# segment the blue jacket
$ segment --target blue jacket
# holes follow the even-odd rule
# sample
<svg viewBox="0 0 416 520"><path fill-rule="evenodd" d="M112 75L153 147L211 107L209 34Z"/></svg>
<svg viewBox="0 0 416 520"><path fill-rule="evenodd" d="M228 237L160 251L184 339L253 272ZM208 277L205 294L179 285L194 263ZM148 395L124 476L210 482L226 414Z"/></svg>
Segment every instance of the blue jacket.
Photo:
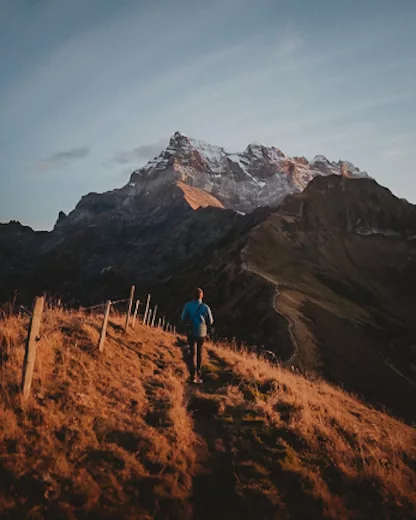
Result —
<svg viewBox="0 0 416 520"><path fill-rule="evenodd" d="M199 300L194 299L186 304L183 309L181 319L184 322L190 323L191 327L191 334L196 337L205 337L207 334L207 325L212 325L214 321L211 310L208 305Z"/></svg>

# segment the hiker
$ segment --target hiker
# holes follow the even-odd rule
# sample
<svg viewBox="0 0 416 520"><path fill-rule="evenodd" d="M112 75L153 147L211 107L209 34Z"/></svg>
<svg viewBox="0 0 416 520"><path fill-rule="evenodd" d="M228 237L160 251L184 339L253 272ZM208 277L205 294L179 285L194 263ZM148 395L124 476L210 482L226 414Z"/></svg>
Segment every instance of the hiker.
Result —
<svg viewBox="0 0 416 520"><path fill-rule="evenodd" d="M199 288L194 291L194 299L185 305L182 312L181 319L183 323L189 324L188 341L191 357L190 364L191 380L195 383L202 383L201 372L202 350L205 338L207 334L207 325L211 326L214 322L211 310L208 305L202 302L203 296L203 290Z"/></svg>

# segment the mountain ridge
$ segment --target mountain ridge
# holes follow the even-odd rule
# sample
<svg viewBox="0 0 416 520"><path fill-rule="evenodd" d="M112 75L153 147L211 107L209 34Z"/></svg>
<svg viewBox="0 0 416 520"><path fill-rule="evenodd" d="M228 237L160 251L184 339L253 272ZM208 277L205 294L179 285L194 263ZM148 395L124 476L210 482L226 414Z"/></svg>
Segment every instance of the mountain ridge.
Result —
<svg viewBox="0 0 416 520"><path fill-rule="evenodd" d="M253 353L225 344L206 344L202 385L188 385L187 355L182 338L138 323L124 332L124 316L111 312L104 351L96 349L103 315L47 306L44 310L31 394L23 405L19 389L29 317L0 312L0 357L6 368L0 389L0 407L3 419L0 423L0 516L6 520L18 518L58 518L64 520L92 518L143 519L240 519L362 518L413 518L416 511L415 477L416 429L368 406L355 397L319 379L310 379L271 363Z"/></svg>
<svg viewBox="0 0 416 520"><path fill-rule="evenodd" d="M180 132L176 132L170 139L168 147L153 160L132 174L128 185L135 189L149 189L163 181L164 176L194 185L209 192L228 208L248 213L257 207L266 205L276 206L289 194L303 190L314 176L335 174L353 177L368 177L367 172L362 172L349 161L330 162L324 155L318 155L310 162L304 157L288 157L278 148L274 146L268 147L256 142L249 144L242 153L227 153L224 148L191 138Z"/></svg>
<svg viewBox="0 0 416 520"><path fill-rule="evenodd" d="M71 221L87 220L99 210L124 209L134 206L139 199L150 195L164 186L168 189L173 184L179 183L203 190L216 199L227 209L248 213L261 206L278 206L290 194L302 191L315 176L340 175L357 178L370 177L348 161L331 162L324 156L318 155L309 163L305 157L288 157L276 146L267 147L259 143L250 143L242 153L228 153L221 147L191 138L177 131L170 139L169 144L157 157L132 173L129 181L125 186L101 194L91 193L83 197L68 217L61 213L56 225L57 229Z"/></svg>

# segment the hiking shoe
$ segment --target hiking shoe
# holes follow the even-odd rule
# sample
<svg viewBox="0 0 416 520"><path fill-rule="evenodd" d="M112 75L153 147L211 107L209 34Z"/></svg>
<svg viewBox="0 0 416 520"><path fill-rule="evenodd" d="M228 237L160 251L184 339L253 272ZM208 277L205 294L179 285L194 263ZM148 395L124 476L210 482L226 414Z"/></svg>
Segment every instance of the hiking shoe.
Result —
<svg viewBox="0 0 416 520"><path fill-rule="evenodd" d="M195 383L199 383L199 379L196 375L193 377L193 381L191 382Z"/></svg>
<svg viewBox="0 0 416 520"><path fill-rule="evenodd" d="M200 383L203 383L203 381L202 377L199 376L197 379L199 380L196 382Z"/></svg>

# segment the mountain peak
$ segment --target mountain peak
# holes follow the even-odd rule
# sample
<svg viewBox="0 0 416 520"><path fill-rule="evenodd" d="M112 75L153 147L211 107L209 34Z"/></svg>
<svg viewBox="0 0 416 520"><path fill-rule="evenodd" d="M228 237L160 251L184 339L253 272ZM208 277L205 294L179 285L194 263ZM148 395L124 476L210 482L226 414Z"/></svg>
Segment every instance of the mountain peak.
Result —
<svg viewBox="0 0 416 520"><path fill-rule="evenodd" d="M178 130L176 131L175 132L172 137L175 138L180 138L182 137L187 138L188 136L182 132Z"/></svg>
<svg viewBox="0 0 416 520"><path fill-rule="evenodd" d="M271 146L269 147L259 142L255 141L247 146L243 154L246 155L259 158L263 158L268 157L272 159L281 158L285 158L286 156L283 151L275 146Z"/></svg>
<svg viewBox="0 0 416 520"><path fill-rule="evenodd" d="M276 146L268 146L256 141L249 144L243 152L230 153L221 147L189 136L177 130L170 139L168 147L155 159L139 170L133 173L128 185L130 194L147 192L166 183L179 182L205 191L219 201L225 208L247 213L261 206L278 206L288 194L302 191L315 176L340 175L351 177L367 177L368 175L346 161L332 162L322 155L317 155L310 163L304 158L288 157Z"/></svg>
<svg viewBox="0 0 416 520"><path fill-rule="evenodd" d="M322 163L327 164L331 164L331 163L327 157L321 154L318 154L312 159L311 164Z"/></svg>
<svg viewBox="0 0 416 520"><path fill-rule="evenodd" d="M169 148L175 148L185 143L189 142L189 140L188 136L183 133L179 131L176 131L171 137L169 141Z"/></svg>

